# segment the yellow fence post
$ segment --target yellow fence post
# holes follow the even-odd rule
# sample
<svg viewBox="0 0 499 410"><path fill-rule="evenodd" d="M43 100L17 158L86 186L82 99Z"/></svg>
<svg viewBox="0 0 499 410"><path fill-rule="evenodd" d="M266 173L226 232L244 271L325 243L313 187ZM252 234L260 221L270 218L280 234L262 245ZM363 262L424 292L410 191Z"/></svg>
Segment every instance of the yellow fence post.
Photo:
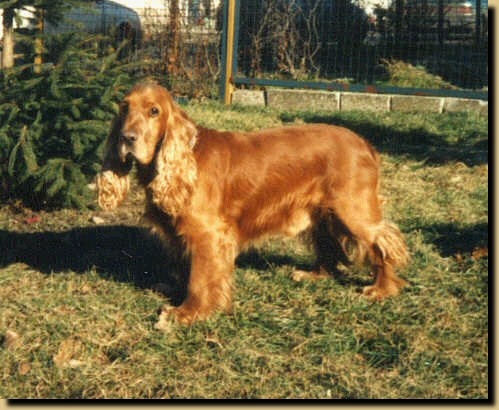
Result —
<svg viewBox="0 0 499 410"><path fill-rule="evenodd" d="M234 85L232 81L233 73L233 61L234 57L233 53L234 45L235 21L236 0L228 0L228 5L227 38L227 50L225 66L226 73L225 74L225 91L224 102L227 106L231 104L232 94L234 90Z"/></svg>

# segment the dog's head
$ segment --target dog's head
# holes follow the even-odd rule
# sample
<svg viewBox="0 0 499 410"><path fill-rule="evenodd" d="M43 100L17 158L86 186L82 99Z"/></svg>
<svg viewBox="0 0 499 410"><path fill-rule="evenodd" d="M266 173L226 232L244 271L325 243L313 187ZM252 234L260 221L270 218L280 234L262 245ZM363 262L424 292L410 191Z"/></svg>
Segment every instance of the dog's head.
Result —
<svg viewBox="0 0 499 410"><path fill-rule="evenodd" d="M130 156L145 166L150 164L154 158L159 143L166 135L168 121L172 116L174 110L172 98L166 90L160 86L148 84L142 84L133 88L121 103L119 112L114 129L117 153L121 161L125 162Z"/></svg>
<svg viewBox="0 0 499 410"><path fill-rule="evenodd" d="M119 113L113 122L107 143L103 169L97 180L99 189L99 205L105 209L111 209L119 205L126 195L128 188L128 176L133 160L145 166L154 165L156 176L149 186L152 191L154 200L163 210L171 212L171 206L165 205L176 197L175 185L192 185L195 178L195 167L192 156L192 149L196 142L197 128L184 112L176 105L166 89L156 84L145 83L135 86L120 104Z"/></svg>

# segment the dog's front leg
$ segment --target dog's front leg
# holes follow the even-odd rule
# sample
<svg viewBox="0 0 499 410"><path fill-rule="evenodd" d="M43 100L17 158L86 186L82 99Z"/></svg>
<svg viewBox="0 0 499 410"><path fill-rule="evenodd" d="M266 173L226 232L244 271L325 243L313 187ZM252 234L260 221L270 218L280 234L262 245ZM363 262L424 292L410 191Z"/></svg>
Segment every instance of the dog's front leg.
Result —
<svg viewBox="0 0 499 410"><path fill-rule="evenodd" d="M178 307L165 307L162 312L157 327L162 328L161 323L165 323L172 318L178 323L189 325L198 320L205 320L214 312L218 310L231 310L232 278L236 253L236 246L232 236L222 231L205 230L197 233L189 238L187 238L189 250L191 254L191 270L189 279L187 296L184 302Z"/></svg>

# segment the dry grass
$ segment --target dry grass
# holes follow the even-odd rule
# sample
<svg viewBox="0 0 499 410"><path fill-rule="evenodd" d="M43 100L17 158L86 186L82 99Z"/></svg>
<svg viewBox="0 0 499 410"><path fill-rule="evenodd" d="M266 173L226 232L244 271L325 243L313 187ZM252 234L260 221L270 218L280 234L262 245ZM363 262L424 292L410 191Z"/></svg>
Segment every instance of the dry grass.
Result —
<svg viewBox="0 0 499 410"><path fill-rule="evenodd" d="M0 208L0 356L0 397L9 398L488 398L488 201L487 120L473 114L442 115L345 113L341 114L314 113L288 114L256 109L226 108L209 102L186 107L194 119L209 126L228 129L251 129L291 122L327 122L343 124L365 135L383 152L383 190L388 199L385 213L405 231L413 257L411 264L402 274L412 285L397 298L373 304L361 297L360 288L371 280L367 271L348 272L341 279L298 284L289 278L294 266L309 267L313 259L307 247L296 241L273 241L239 258L236 274L235 308L232 315L218 315L191 328L175 328L167 335L153 329L158 309L165 301L165 296L153 290L157 281L176 287L172 269L159 254L159 245L138 228L141 194L132 195L119 213L62 211L39 213L34 221L32 211L8 203ZM105 225L92 223L93 216L103 217Z"/></svg>
<svg viewBox="0 0 499 410"><path fill-rule="evenodd" d="M421 66L414 66L401 60L384 60L383 64L389 75L389 83L396 87L432 88L437 89L457 89L457 87L444 80L439 76L434 74L428 73L425 67Z"/></svg>

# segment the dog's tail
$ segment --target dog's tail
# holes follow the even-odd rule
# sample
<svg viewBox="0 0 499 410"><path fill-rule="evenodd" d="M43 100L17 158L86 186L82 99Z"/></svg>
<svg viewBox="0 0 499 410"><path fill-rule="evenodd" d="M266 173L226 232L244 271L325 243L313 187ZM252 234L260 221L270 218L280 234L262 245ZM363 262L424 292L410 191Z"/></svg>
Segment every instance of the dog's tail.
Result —
<svg viewBox="0 0 499 410"><path fill-rule="evenodd" d="M360 265L368 261L372 263L376 260L374 252L378 252L383 261L393 267L404 267L409 263L410 257L404 237L399 228L394 224L387 221L383 221L375 227L374 237L372 243L367 243L356 238L345 228L337 221L331 220L329 226L333 231L340 245L340 252L336 256L341 263L345 265Z"/></svg>
<svg viewBox="0 0 499 410"><path fill-rule="evenodd" d="M401 267L406 266L409 262L410 258L406 243L400 229L395 224L385 221L384 221L377 227L377 231L374 240L373 247L377 249L381 255L383 261L394 267Z"/></svg>

